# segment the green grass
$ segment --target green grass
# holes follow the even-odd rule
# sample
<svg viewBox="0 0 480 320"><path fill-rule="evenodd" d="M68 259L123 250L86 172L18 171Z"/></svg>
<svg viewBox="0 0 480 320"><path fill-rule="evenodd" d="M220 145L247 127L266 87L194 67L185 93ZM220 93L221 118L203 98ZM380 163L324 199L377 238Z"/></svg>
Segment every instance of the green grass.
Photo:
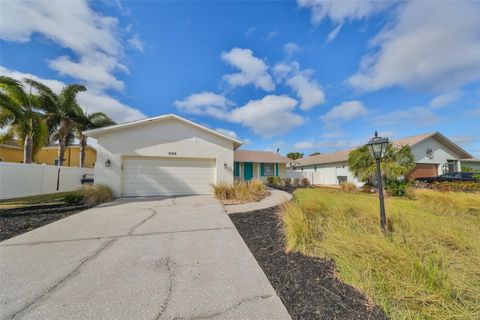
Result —
<svg viewBox="0 0 480 320"><path fill-rule="evenodd" d="M27 206L32 205L46 203L59 203L63 202L63 198L72 192L63 192L61 193L47 194L34 196L17 198L4 200L0 200L0 209L14 208L18 208Z"/></svg>
<svg viewBox="0 0 480 320"><path fill-rule="evenodd" d="M386 207L388 223L392 231L388 237L380 233L378 199L376 195L346 193L339 190L325 189L300 189L295 192L293 201L285 206L282 214L287 250L300 252L307 255L327 258L335 261L339 278L362 291L375 303L384 309L392 319L480 319L480 194L444 193L428 190L416 192L416 200L400 198L386 198Z"/></svg>

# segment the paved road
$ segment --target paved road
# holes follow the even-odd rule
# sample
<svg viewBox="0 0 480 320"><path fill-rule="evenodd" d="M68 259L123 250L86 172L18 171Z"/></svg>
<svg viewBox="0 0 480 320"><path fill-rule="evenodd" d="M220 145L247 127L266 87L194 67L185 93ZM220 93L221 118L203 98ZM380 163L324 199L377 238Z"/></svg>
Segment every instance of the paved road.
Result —
<svg viewBox="0 0 480 320"><path fill-rule="evenodd" d="M164 198L122 199L77 214L22 235L0 243L0 319L207 319L291 319L284 306L221 206L212 196L192 196L188 197Z"/></svg>

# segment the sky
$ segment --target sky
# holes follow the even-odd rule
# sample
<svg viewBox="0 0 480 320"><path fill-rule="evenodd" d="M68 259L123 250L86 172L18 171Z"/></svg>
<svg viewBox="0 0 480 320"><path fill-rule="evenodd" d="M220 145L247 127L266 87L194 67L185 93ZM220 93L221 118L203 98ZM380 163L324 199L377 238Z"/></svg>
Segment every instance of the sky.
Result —
<svg viewBox="0 0 480 320"><path fill-rule="evenodd" d="M480 156L480 1L342 1L320 0L276 1L36 1L32 2L1 0L0 5L0 74L19 78L32 78L42 81L58 92L65 84L82 83L89 89L78 96L79 103L89 112L104 111L120 123L171 112L244 141L243 149L278 150L284 154L291 152L330 152L364 144L376 132L393 139L429 132L439 131L475 156Z"/></svg>

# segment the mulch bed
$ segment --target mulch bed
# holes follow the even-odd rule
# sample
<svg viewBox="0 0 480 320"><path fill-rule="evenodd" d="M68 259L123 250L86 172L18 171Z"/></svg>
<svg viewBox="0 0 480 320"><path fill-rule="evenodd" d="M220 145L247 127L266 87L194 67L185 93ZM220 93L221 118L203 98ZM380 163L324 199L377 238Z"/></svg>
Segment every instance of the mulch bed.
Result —
<svg viewBox="0 0 480 320"><path fill-rule="evenodd" d="M64 204L59 205L50 205L40 206L38 205L30 207L17 208L0 210L0 241L2 241L32 230L79 212L89 207L87 206L72 206Z"/></svg>
<svg viewBox="0 0 480 320"><path fill-rule="evenodd" d="M364 295L356 289L340 281L335 275L335 263L324 259L308 257L298 253L285 253L279 219L276 213L279 208L271 208L247 213L230 214L230 217L234 224L267 276L279 296L285 305L293 319L388 319L384 313L379 307L372 305Z"/></svg>

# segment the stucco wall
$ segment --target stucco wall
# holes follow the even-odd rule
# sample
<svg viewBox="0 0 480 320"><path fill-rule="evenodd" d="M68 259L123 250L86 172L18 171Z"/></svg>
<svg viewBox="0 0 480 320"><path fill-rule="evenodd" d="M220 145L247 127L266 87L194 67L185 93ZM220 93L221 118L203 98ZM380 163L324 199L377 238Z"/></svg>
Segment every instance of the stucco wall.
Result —
<svg viewBox="0 0 480 320"><path fill-rule="evenodd" d="M203 130L189 125L178 120L170 119L159 122L102 134L97 138L97 162L95 174L95 182L107 184L111 186L116 196L120 196L122 192L121 188L122 170L122 156L137 156L177 158L203 158L216 159L216 183L222 182L233 183L233 142L227 140ZM105 167L105 162L108 158L111 162L111 167ZM223 168L226 162L227 169Z"/></svg>
<svg viewBox="0 0 480 320"><path fill-rule="evenodd" d="M9 146L4 146L0 145L0 157L3 161L4 162L10 162L19 163L23 162L23 153L24 153L23 149Z"/></svg>
<svg viewBox="0 0 480 320"><path fill-rule="evenodd" d="M438 164L438 174L442 174L442 166L449 160L457 160L457 170L460 171L460 156L434 138L429 138L415 145L411 148L414 155L416 163L423 163ZM433 151L433 158L429 158L426 153L429 148Z"/></svg>
<svg viewBox="0 0 480 320"><path fill-rule="evenodd" d="M53 165L56 158L58 158L58 148L54 147L50 147L46 148L43 148L37 152L37 153L34 157L34 162L41 164ZM80 167L80 148L77 146L73 146L65 148L64 162L64 166L76 167ZM95 166L96 156L96 150L90 147L87 147L85 155L85 167L89 168L93 168Z"/></svg>
<svg viewBox="0 0 480 320"><path fill-rule="evenodd" d="M307 166L303 167L303 172L316 172L315 178L313 179L315 184L338 185L338 176L347 176L347 181L355 184L358 186L364 185L355 178L348 168L346 162L337 162L339 163L334 163L320 164L316 165L316 170L315 165ZM301 171L301 168L297 168L296 171Z"/></svg>

